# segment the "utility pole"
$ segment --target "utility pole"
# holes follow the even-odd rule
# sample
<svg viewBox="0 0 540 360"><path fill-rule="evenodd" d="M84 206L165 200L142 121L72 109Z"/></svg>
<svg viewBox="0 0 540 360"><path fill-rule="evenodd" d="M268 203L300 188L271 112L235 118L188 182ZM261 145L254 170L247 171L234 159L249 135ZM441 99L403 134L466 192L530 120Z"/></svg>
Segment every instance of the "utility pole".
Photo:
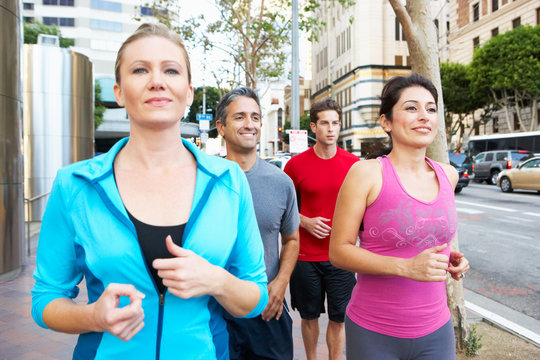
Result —
<svg viewBox="0 0 540 360"><path fill-rule="evenodd" d="M206 114L206 87L203 87L203 99L202 110L202 114Z"/></svg>
<svg viewBox="0 0 540 360"><path fill-rule="evenodd" d="M291 128L297 130L300 128L300 124L299 117L300 119L299 88L299 35L298 12L298 0L292 0L292 81L291 88L292 92L291 107Z"/></svg>

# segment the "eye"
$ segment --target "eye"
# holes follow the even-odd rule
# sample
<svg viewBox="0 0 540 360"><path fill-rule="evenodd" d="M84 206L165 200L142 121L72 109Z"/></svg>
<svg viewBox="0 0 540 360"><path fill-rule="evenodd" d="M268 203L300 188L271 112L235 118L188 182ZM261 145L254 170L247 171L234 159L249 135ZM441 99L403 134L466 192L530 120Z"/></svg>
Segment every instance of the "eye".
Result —
<svg viewBox="0 0 540 360"><path fill-rule="evenodd" d="M260 117L258 116L253 116L252 119L252 121L257 122L261 121L260 120Z"/></svg>
<svg viewBox="0 0 540 360"><path fill-rule="evenodd" d="M171 75L175 75L179 74L179 71L177 69L171 68L166 70L165 69L165 73Z"/></svg>
<svg viewBox="0 0 540 360"><path fill-rule="evenodd" d="M410 105L406 107L406 110L410 111L414 111L418 110L416 108L416 106Z"/></svg>
<svg viewBox="0 0 540 360"><path fill-rule="evenodd" d="M437 112L437 109L433 107L429 107L431 108L428 108L428 112L435 113Z"/></svg>
<svg viewBox="0 0 540 360"><path fill-rule="evenodd" d="M137 67L139 68L135 68L133 71L134 74L143 74L147 72L147 70L146 69L142 67Z"/></svg>

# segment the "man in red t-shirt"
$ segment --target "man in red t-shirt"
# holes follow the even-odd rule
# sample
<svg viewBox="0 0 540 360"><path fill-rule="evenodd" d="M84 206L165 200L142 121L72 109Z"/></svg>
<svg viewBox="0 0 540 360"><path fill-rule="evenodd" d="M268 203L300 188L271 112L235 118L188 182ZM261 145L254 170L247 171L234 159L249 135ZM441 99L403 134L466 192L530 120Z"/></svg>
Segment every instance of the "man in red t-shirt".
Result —
<svg viewBox="0 0 540 360"><path fill-rule="evenodd" d="M339 359L343 351L345 342L344 321L345 310L355 283L355 278L353 273L334 267L329 261L328 249L333 215L338 192L345 177L351 166L360 159L336 146L340 131L342 111L338 103L331 99L325 99L312 104L310 111L311 128L316 136L316 144L306 151L293 157L286 165L284 170L292 179L296 189L300 211L300 248L298 260L290 280L291 305L301 313L303 340L308 360L316 359L316 349L319 333L318 317L325 312L324 303L326 294L328 305L328 314L327 343L330 359Z"/></svg>

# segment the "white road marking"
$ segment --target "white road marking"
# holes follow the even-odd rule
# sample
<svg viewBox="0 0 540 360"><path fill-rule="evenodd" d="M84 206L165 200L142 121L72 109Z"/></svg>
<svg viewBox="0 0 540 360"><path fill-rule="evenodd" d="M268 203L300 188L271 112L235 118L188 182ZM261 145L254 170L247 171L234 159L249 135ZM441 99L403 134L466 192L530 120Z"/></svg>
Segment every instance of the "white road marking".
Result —
<svg viewBox="0 0 540 360"><path fill-rule="evenodd" d="M527 212L523 214L527 215L534 216L540 217L540 213L537 213Z"/></svg>
<svg viewBox="0 0 540 360"><path fill-rule="evenodd" d="M533 219L521 218L516 217L512 216L506 216L502 217L498 217L497 220L497 221L508 222L514 224L517 222L522 222L520 223L527 222L531 222L535 221Z"/></svg>
<svg viewBox="0 0 540 360"><path fill-rule="evenodd" d="M493 206L480 204L458 200L456 200L455 203L460 204L475 206L492 209L502 211L511 212L515 212L518 210Z"/></svg>
<svg viewBox="0 0 540 360"><path fill-rule="evenodd" d="M520 238L526 240L532 240L533 238L531 236L521 235L514 232L510 232L501 230L493 230L494 233L496 233L500 234L509 238Z"/></svg>
<svg viewBox="0 0 540 360"><path fill-rule="evenodd" d="M467 208L458 208L460 207L456 208L458 213L459 212L464 213L472 215L477 214L484 213L484 212L480 210L476 210Z"/></svg>

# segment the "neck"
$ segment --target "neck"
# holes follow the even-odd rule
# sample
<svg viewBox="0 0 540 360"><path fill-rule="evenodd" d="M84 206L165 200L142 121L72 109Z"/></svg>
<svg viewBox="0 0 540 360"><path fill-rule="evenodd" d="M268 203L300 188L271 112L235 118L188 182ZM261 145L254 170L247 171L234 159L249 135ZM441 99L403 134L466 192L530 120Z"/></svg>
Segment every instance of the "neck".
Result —
<svg viewBox="0 0 540 360"><path fill-rule="evenodd" d="M241 168L244 172L249 170L253 167L256 162L257 158L257 154L256 150L252 151L248 153L242 153L231 151L227 146L227 154L226 159L236 162Z"/></svg>
<svg viewBox="0 0 540 360"><path fill-rule="evenodd" d="M138 131L138 129L133 129L130 133L130 138L126 145L121 151L119 155L119 161L120 166L141 168L144 170L175 167L183 165L185 161L189 161L190 157L189 151L184 146L181 140L179 131L163 130L150 130Z"/></svg>
<svg viewBox="0 0 540 360"><path fill-rule="evenodd" d="M332 158L336 155L337 151L337 146L336 144L328 145L323 144L319 142L316 142L316 143L313 147L315 154L319 157L323 159L328 159Z"/></svg>
<svg viewBox="0 0 540 360"><path fill-rule="evenodd" d="M410 169L421 169L427 166L425 159L426 153L426 148L419 148L415 149L396 147L394 146L392 150L388 155L392 163L395 167L406 167Z"/></svg>

